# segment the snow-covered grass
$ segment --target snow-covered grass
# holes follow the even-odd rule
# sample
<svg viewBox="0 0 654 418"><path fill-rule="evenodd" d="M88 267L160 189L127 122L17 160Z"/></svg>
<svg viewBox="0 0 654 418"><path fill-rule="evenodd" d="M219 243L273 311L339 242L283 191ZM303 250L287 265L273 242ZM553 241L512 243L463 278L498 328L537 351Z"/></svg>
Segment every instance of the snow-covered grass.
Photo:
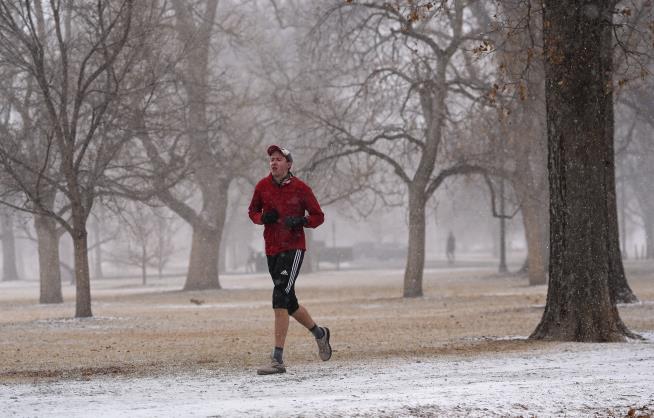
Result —
<svg viewBox="0 0 654 418"><path fill-rule="evenodd" d="M220 416L233 417L281 416L462 416L470 417L509 416L625 416L631 407L642 413L654 411L654 334L646 334L648 341L623 344L591 344L553 343L541 349L516 353L497 353L472 357L445 356L440 358L391 358L360 362L344 362L335 357L331 361L293 367L284 375L258 376L251 370L235 370L219 373L209 370L150 378L100 378L0 386L3 416L98 417Z"/></svg>
<svg viewBox="0 0 654 418"><path fill-rule="evenodd" d="M0 283L0 417L29 416L142 416L224 416L228 417L285 416L447 416L624 416L634 407L634 416L653 414L654 396L654 266L638 265L628 272L630 283L642 303L618 306L622 318L628 326L648 339L620 344L581 344L525 341L541 318L547 287L527 285L525 277L497 275L493 269L426 269L423 298L405 299L401 297L402 270L332 271L301 275L297 283L300 300L320 324L331 327L334 356L329 362L319 362L311 334L293 322L284 351L289 373L275 376L257 376L255 371L271 349L270 278L264 274L221 276L222 290L182 293L183 277L169 277L141 286L137 279L98 280L92 284L94 318L74 319L73 286L64 286L65 304L39 306L37 282Z"/></svg>

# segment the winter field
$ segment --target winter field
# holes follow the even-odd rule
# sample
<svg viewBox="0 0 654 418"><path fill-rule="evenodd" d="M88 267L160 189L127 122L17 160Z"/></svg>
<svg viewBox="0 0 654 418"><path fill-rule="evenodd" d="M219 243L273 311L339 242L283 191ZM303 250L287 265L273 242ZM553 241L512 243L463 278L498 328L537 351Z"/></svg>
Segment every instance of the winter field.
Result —
<svg viewBox="0 0 654 418"><path fill-rule="evenodd" d="M66 284L64 305L48 306L35 303L39 288L35 282L0 282L0 416L118 416L141 417L166 416L518 416L653 416L654 406L654 265L636 261L626 263L630 284L642 303L619 307L624 322L647 339L619 344L591 344L535 342L526 339L541 318L547 287L528 287L524 277L496 275L493 266L426 270L424 298L408 300L401 298L402 270L333 271L299 275L297 295L319 324L331 327L334 354L330 362L319 362L311 334L292 322L284 354L288 369L285 375L256 376L256 367L266 360L272 345L272 315L270 307L270 278L262 274L221 276L222 291L180 292L184 278L152 279L149 285L141 286L138 279L109 279L92 281L94 319L74 320L74 288Z"/></svg>

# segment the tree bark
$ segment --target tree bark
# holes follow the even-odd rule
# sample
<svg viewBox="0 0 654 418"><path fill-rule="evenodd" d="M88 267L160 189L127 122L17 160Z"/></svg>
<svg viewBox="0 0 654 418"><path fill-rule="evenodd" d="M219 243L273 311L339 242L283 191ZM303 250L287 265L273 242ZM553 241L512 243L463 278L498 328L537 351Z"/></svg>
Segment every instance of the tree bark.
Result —
<svg viewBox="0 0 654 418"><path fill-rule="evenodd" d="M423 275L425 259L425 230L426 226L425 211L425 192L411 187L409 191L409 234L408 251L404 279L404 297L421 297L423 294Z"/></svg>
<svg viewBox="0 0 654 418"><path fill-rule="evenodd" d="M191 250L188 272L184 290L220 289L218 266L217 259L219 255L220 247L220 234L214 229L207 229L200 226L194 226L193 231Z"/></svg>
<svg viewBox="0 0 654 418"><path fill-rule="evenodd" d="M229 181L216 181L211 184L211 190L204 193L204 206L202 211L192 224L193 232L188 274L184 290L221 289L219 280L218 261L220 254L221 241L228 207L227 197L229 188ZM206 186L209 182L202 182Z"/></svg>
<svg viewBox="0 0 654 418"><path fill-rule="evenodd" d="M548 164L550 184L550 249L550 279L545 310L541 321L531 337L537 339L604 342L624 340L630 333L621 320L616 306L611 297L609 286L609 277L611 272L610 217L607 202L611 195L608 164L612 158L612 142L608 138L606 118L612 116L612 21L613 1L596 0L588 2L550 2L544 10L544 32L548 142Z"/></svg>
<svg viewBox="0 0 654 418"><path fill-rule="evenodd" d="M19 280L19 277L16 262L16 247L13 220L11 214L1 211L0 212L0 219L1 227L0 231L2 251L3 261L3 270L2 281L10 281Z"/></svg>
<svg viewBox="0 0 654 418"><path fill-rule="evenodd" d="M54 219L44 216L35 215L34 222L37 238L39 264L40 294L39 303L46 304L63 302L59 252L59 243L60 235L57 229L57 225Z"/></svg>
<svg viewBox="0 0 654 418"><path fill-rule="evenodd" d="M75 222L76 224L73 233L74 258L75 262L76 294L76 310L75 317L79 318L88 317L92 317L90 285L90 277L88 251L88 241L85 223Z"/></svg>

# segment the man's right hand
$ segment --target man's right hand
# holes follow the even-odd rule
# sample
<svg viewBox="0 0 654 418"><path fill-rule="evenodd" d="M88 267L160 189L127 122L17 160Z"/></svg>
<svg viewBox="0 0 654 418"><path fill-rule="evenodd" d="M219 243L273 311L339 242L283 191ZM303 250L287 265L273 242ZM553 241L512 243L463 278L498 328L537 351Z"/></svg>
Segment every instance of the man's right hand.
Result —
<svg viewBox="0 0 654 418"><path fill-rule="evenodd" d="M262 214L261 219L263 224L269 224L276 223L279 218L279 215L276 209L275 210L274 208L269 211Z"/></svg>

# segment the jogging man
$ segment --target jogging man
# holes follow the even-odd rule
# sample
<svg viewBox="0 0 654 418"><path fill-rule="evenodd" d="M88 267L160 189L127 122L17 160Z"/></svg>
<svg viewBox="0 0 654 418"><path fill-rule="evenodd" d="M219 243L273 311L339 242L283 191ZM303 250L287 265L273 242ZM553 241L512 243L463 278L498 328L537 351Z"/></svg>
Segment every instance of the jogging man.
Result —
<svg viewBox="0 0 654 418"><path fill-rule="evenodd" d="M328 328L319 326L314 322L306 308L298 304L295 292L295 283L301 267L306 248L303 227L316 228L324 222L324 215L310 187L293 175L290 170L293 160L291 153L286 149L272 144L267 150L269 158L270 174L257 183L249 208L249 216L254 223L264 225L264 239L269 271L274 285L272 300L275 320L274 347L270 363L258 369L257 374L267 374L284 373L286 369L283 359L283 350L289 324L289 314L312 333L316 340L320 357L324 362L330 359L332 351L330 344L330 332Z"/></svg>

